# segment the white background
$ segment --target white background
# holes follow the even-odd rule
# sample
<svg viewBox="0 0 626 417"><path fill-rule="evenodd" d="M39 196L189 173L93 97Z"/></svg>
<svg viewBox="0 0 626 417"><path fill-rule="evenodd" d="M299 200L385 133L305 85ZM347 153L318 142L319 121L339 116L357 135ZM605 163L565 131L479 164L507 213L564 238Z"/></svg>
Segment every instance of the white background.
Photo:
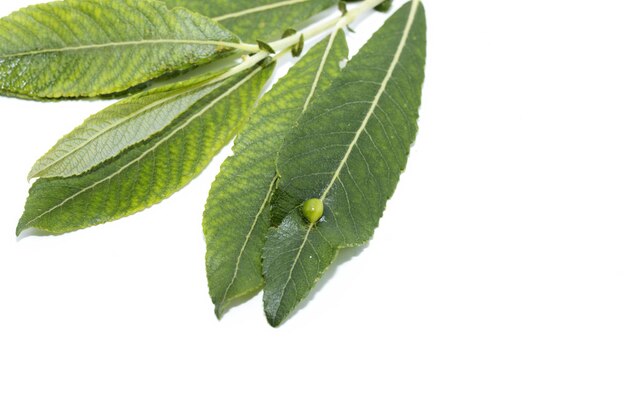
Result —
<svg viewBox="0 0 626 417"><path fill-rule="evenodd" d="M113 223L58 237L31 236L17 241L13 233L29 188L25 176L38 156L90 114L105 106L102 102L46 104L0 98L0 185L0 416L481 416L626 416L626 31L624 2L615 0L431 1L427 3L429 47L420 132L405 173L372 242L365 249L347 252L310 302L278 330L265 324L260 296L230 312L220 323L213 315L204 273L201 215L206 195L226 151L199 178L167 201L139 214ZM383 14L360 21L350 39L354 51L383 22ZM35 1L2 0L1 16Z"/></svg>

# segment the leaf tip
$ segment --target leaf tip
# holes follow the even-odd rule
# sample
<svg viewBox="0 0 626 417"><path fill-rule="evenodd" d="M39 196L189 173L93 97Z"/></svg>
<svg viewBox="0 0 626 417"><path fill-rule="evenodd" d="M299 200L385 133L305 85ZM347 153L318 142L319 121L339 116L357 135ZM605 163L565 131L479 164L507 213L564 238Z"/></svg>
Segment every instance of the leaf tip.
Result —
<svg viewBox="0 0 626 417"><path fill-rule="evenodd" d="M41 176L41 172L35 169L35 167L33 167L27 176L27 181L29 182Z"/></svg>
<svg viewBox="0 0 626 417"><path fill-rule="evenodd" d="M266 319L269 325L274 328L278 328L285 320L286 316L279 313L279 309L275 306L266 303L265 308L265 313Z"/></svg>
<svg viewBox="0 0 626 417"><path fill-rule="evenodd" d="M15 233L16 237L20 237L20 236L23 232L29 228L22 219L20 219L16 227Z"/></svg>
<svg viewBox="0 0 626 417"><path fill-rule="evenodd" d="M223 318L225 311L222 306L221 304L216 304L214 309L214 313L217 319L220 320Z"/></svg>
<svg viewBox="0 0 626 417"><path fill-rule="evenodd" d="M278 319L276 316L271 316L267 314L266 313L266 318L269 325L274 328L278 328L282 323L282 320Z"/></svg>

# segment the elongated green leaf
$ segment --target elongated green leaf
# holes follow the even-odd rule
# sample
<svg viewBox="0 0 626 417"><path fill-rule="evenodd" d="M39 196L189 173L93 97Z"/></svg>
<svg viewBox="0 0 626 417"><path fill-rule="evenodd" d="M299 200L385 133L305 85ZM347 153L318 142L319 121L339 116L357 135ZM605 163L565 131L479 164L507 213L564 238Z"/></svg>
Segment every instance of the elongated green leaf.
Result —
<svg viewBox="0 0 626 417"><path fill-rule="evenodd" d="M249 42L253 42L259 39L271 41L280 36L285 29L296 26L318 13L332 6L337 4L337 0L165 0L169 6L182 6L210 17L235 33L243 39Z"/></svg>
<svg viewBox="0 0 626 417"><path fill-rule="evenodd" d="M36 162L29 175L29 179L37 177L66 177L80 174L117 155L123 150L150 137L168 126L178 117L215 87L211 80L201 79L194 79L166 86L129 97L114 104L87 119L84 123L59 141L55 146Z"/></svg>
<svg viewBox="0 0 626 417"><path fill-rule="evenodd" d="M348 51L343 32L338 32L314 47L264 96L245 129L235 141L234 154L225 161L213 185L207 202L203 223L207 247L206 265L210 292L218 318L232 303L257 293L263 285L261 258L262 250L269 223L269 202L276 176L275 159L284 137L315 96L328 87L331 81L340 71L339 62L347 57Z"/></svg>
<svg viewBox="0 0 626 417"><path fill-rule="evenodd" d="M0 94L35 98L90 97L121 92L170 72L213 60L230 50L238 41L237 37L210 19L181 8L170 10L162 3L149 0L66 0L26 7L0 20Z"/></svg>
<svg viewBox="0 0 626 417"><path fill-rule="evenodd" d="M332 85L301 118L296 129L288 135L279 155L278 164L280 197L292 202L292 210L279 227L270 232L264 251L264 270L266 281L264 299L266 316L271 325L278 326L311 290L335 257L339 248L363 244L370 239L397 184L401 171L405 168L410 146L416 137L426 45L424 11L417 0L412 0L396 12L361 50ZM300 205L312 197L324 201L324 216L318 223L310 224L304 220Z"/></svg>
<svg viewBox="0 0 626 417"><path fill-rule="evenodd" d="M230 140L247 118L259 93L272 71L273 64L264 68L259 66L223 81L161 131L109 161L82 175L68 178L46 178L38 180L31 188L24 213L18 224L17 233L29 228L35 228L52 233L62 233L110 221L137 212L166 198L184 186L204 168L215 154Z"/></svg>

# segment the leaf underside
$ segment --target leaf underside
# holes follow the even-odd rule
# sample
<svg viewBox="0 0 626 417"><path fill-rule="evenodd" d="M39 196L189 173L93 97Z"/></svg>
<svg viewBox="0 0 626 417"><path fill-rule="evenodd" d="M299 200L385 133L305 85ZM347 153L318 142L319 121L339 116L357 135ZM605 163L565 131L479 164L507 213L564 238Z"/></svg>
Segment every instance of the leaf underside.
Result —
<svg viewBox="0 0 626 417"><path fill-rule="evenodd" d="M90 97L119 93L168 73L184 69L214 60L232 50L222 44L240 42L236 36L208 18L181 8L170 10L162 3L149 0L65 0L26 7L0 20L0 94L39 99Z"/></svg>
<svg viewBox="0 0 626 417"><path fill-rule="evenodd" d="M150 90L119 101L90 117L80 126L64 137L36 162L29 175L29 179L37 177L67 177L81 174L105 161L111 159L127 148L149 138L166 127L214 88L215 84L205 79L194 79Z"/></svg>
<svg viewBox="0 0 626 417"><path fill-rule="evenodd" d="M337 4L337 0L165 0L169 6L181 6L210 17L233 32L241 36L246 42L255 42L259 40L271 40L281 35L285 29L296 26L320 12Z"/></svg>
<svg viewBox="0 0 626 417"><path fill-rule="evenodd" d="M262 250L269 224L269 203L276 177L275 158L284 138L302 113L304 106L309 104L318 94L327 88L340 71L340 60L347 58L348 50L344 33L340 31L317 44L280 79L262 99L247 125L235 142L232 156L225 161L211 189L205 210L203 224L207 248L206 261L208 284L218 318L234 303L257 293L264 284L261 261Z"/></svg>
<svg viewBox="0 0 626 417"><path fill-rule="evenodd" d="M279 176L277 196L283 201L276 204L288 213L279 226L269 232L264 251L264 273L266 280L264 299L266 317L271 325L279 326L308 294L334 259L340 248L361 245L370 239L406 165L410 147L415 139L424 71L426 43L424 10L419 1L412 0L397 11L348 64L326 94L322 95L301 118L296 129L288 135L280 152L277 165ZM317 224L307 224L300 211L300 204L311 198L320 198L324 204L324 216Z"/></svg>
<svg viewBox="0 0 626 417"><path fill-rule="evenodd" d="M258 66L222 82L197 101L166 127L148 139L130 148L116 157L81 175L68 178L44 178L35 182L31 188L22 217L17 228L17 235L30 227L56 234L75 230L117 219L137 212L161 201L181 188L202 171L216 153L231 140L248 116L263 86L273 71L273 64L266 67Z"/></svg>

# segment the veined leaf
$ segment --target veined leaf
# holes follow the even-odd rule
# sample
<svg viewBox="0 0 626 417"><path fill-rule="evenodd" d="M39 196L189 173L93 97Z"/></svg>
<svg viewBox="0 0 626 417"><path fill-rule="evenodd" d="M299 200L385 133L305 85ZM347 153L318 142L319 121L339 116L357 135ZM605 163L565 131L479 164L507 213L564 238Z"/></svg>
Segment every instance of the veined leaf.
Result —
<svg viewBox="0 0 626 417"><path fill-rule="evenodd" d="M265 67L259 66L223 81L185 111L170 124L147 140L135 145L116 157L79 176L64 178L46 178L36 181L31 188L24 213L17 227L18 234L29 228L35 228L52 233L62 233L110 221L137 212L166 198L184 186L204 168L212 158L236 133L249 114L263 86L273 70L274 64Z"/></svg>
<svg viewBox="0 0 626 417"><path fill-rule="evenodd" d="M332 79L340 73L339 61L347 57L348 51L344 33L340 31L334 33L326 40L313 47L262 99L246 127L236 140L233 150L234 154L225 161L218 176L212 186L205 210L203 224L207 247L206 264L210 293L215 306L216 316L221 317L225 310L235 302L255 294L263 285L261 254L269 224L269 203L276 177L275 160L283 139L308 105L317 94L327 88Z"/></svg>
<svg viewBox="0 0 626 417"><path fill-rule="evenodd" d="M238 38L210 19L182 8L170 10L162 3L149 0L66 0L31 6L15 12L0 20L0 94L43 99L69 97L90 97L120 92L168 73L211 61L237 46Z"/></svg>
<svg viewBox="0 0 626 417"><path fill-rule="evenodd" d="M289 196L288 201L297 201L279 227L270 232L264 250L264 270L266 281L264 300L266 315L270 324L276 326L283 322L302 299L306 297L335 257L339 248L360 245L370 239L406 164L410 146L416 138L426 44L424 11L418 0L412 0L397 11L348 64L326 93L319 98L301 118L296 129L287 136L277 162L280 196ZM311 198L319 198L324 204L324 217L318 222L310 224L303 217L300 205Z"/></svg>
<svg viewBox="0 0 626 417"><path fill-rule="evenodd" d="M119 101L90 117L80 126L64 137L34 165L29 175L29 179L37 177L67 177L80 174L117 155L123 150L152 136L169 125L180 115L215 87L211 80L201 79L194 79L150 90Z"/></svg>
<svg viewBox="0 0 626 417"><path fill-rule="evenodd" d="M337 4L337 0L165 0L169 6L181 6L205 15L209 16L247 41L254 42L259 39L271 41L280 36L285 29L298 25L318 13Z"/></svg>

